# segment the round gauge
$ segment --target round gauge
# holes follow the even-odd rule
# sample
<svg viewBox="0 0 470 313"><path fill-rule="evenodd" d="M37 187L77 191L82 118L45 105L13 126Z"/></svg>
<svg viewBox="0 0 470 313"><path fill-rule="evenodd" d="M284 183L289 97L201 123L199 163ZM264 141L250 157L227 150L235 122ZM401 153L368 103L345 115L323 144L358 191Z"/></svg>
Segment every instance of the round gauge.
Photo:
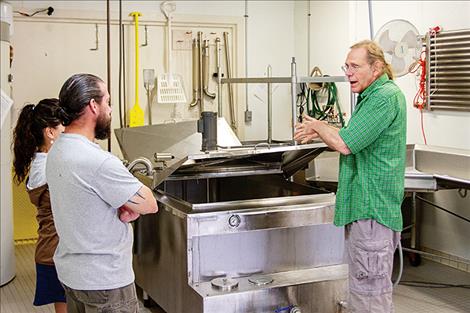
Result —
<svg viewBox="0 0 470 313"><path fill-rule="evenodd" d="M239 215L231 215L229 218L228 222L230 226L231 227L235 228L239 226L241 222L241 219Z"/></svg>

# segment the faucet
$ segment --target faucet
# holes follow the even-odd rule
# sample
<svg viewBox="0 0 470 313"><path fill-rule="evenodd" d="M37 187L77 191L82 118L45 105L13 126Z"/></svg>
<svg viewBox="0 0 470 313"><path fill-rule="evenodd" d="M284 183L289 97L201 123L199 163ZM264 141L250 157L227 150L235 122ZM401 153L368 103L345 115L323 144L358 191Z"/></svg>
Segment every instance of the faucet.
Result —
<svg viewBox="0 0 470 313"><path fill-rule="evenodd" d="M144 165L146 170L145 174L148 176L152 175L153 170L153 166L150 160L144 157L139 157L131 162L127 165L127 169L132 173L136 170L133 170L135 166L139 164Z"/></svg>

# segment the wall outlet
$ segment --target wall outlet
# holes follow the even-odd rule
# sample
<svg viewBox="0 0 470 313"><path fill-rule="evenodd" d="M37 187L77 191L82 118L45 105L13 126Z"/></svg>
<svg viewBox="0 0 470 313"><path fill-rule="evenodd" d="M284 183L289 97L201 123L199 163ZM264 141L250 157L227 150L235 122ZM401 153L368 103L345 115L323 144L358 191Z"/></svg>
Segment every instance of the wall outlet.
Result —
<svg viewBox="0 0 470 313"><path fill-rule="evenodd" d="M245 123L250 123L252 120L252 111L247 110L243 113L245 113Z"/></svg>

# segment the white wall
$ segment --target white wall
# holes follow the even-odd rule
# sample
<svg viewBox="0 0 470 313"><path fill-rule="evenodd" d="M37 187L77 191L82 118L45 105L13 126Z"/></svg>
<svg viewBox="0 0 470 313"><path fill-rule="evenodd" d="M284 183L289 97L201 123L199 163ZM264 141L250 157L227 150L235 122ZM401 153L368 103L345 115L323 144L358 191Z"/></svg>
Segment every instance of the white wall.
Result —
<svg viewBox="0 0 470 313"><path fill-rule="evenodd" d="M336 70L343 63L348 50L348 46L358 41L369 38L369 26L368 5L367 1L311 1L312 23L311 28L312 32L311 57L313 65L318 65L334 75ZM406 19L416 26L420 34L424 35L430 27L439 25L445 30L466 29L470 28L470 2L466 1L372 1L373 28L376 33L382 25L393 19ZM470 259L470 249L468 249L468 239L470 235L470 228L467 223L427 205L423 209L423 216L421 241L422 245L441 251ZM434 111L424 111L424 124L428 144L431 145L465 149L470 149L470 112ZM409 74L395 80L406 95L408 106L408 120L407 143L423 143L420 126L419 111L412 106L412 101L417 89L417 80L413 75ZM438 204L458 214L469 217L470 197L461 198L455 190L435 192L430 198ZM300 2L296 7L296 20L305 21L306 2ZM306 45L297 44L297 54L305 53ZM296 31L303 27L298 25Z"/></svg>
<svg viewBox="0 0 470 313"><path fill-rule="evenodd" d="M249 77L264 76L268 65L272 66L274 76L283 76L290 75L290 61L294 53L293 23L294 15L294 1L248 1L248 8L248 57ZM244 25L245 1L176 1L177 8L174 15L177 22L179 18L197 20L197 16L220 18L225 16L238 18L241 24L239 36L240 44L236 47L239 61L243 63L232 71L239 77L244 77ZM239 134L242 140L261 140L267 138L266 92L265 86L249 85L249 108L253 113L253 122L244 124L245 98L245 86L240 84L235 86L240 93L237 99ZM37 9L46 8L51 5L55 10L53 16L60 15L71 11L76 12L78 16L90 16L103 19L105 15L106 3L101 1L26 1L14 1L14 9L31 13ZM273 86L274 91L273 100L273 138L278 139L290 139L291 133L291 105L288 85ZM160 11L160 1L123 1L123 20L130 20L127 16L129 12L138 10L143 13L142 19L164 22L165 18ZM111 15L113 19L118 19L118 1L111 1ZM150 60L149 50L140 49L143 62ZM113 55L117 55L117 33L113 33L114 43ZM117 81L117 62L113 66L113 79ZM93 45L92 35L94 30L90 28L89 39L86 44ZM105 41L105 28L101 28L100 40ZM160 65L161 52L157 51L155 57ZM171 114L170 109L162 109L162 113L166 116ZM61 88L52 83L48 89ZM132 49L128 53L129 57L133 54ZM130 84L128 93L133 92ZM103 57L99 56L99 60L103 61ZM76 63L77 67L82 63Z"/></svg>
<svg viewBox="0 0 470 313"><path fill-rule="evenodd" d="M195 14L204 15L227 16L238 16L242 17L244 13L244 5L243 1L183 1L179 0L174 2L177 4L177 14L183 14L190 15ZM15 10L24 10L28 13L32 13L33 11L51 6L54 8L54 14L59 14L63 10L72 11L93 12L105 12L106 8L106 1L79 1L75 0L71 1L16 1L10 1ZM124 0L122 3L123 12L139 11L145 14L151 14L163 20L163 15L160 10L160 5L162 1L129 1ZM110 11L117 15L119 8L118 1L110 0Z"/></svg>
<svg viewBox="0 0 470 313"><path fill-rule="evenodd" d="M265 77L268 64L272 66L272 76L290 76L290 70L291 58L295 56L294 43L294 1L248 1L248 77ZM273 140L286 140L291 139L291 109L290 84L274 84L273 89L273 117L272 121L273 129ZM253 84L249 86L249 108L253 113L253 122L246 126L245 140L267 139L267 96L266 86Z"/></svg>
<svg viewBox="0 0 470 313"><path fill-rule="evenodd" d="M311 60L312 66L318 65L331 75L340 74L339 68L344 62L349 46L358 41L370 38L369 32L368 1L311 1ZM416 26L422 36L429 28L438 25L449 30L470 28L470 1L372 1L373 15L373 28L376 33L384 23L394 19L406 19ZM428 145L432 145L466 149L470 149L470 136L464 136L470 133L469 112L435 111L430 112L426 111L424 115L424 124ZM396 79L397 83L406 95L408 102L408 120L407 143L424 143L421 133L419 111L412 107L412 100L417 90L417 80L411 73ZM297 4L295 12L297 24L303 24L296 27L297 33L306 28L306 13L308 1L301 1ZM306 58L307 47L298 43L304 39L301 34L296 43L299 50L295 53Z"/></svg>
<svg viewBox="0 0 470 313"><path fill-rule="evenodd" d="M445 30L466 29L470 28L470 2L466 1L402 1L398 2L386 1L372 1L374 25L375 32L389 20L398 18L405 19L409 21L416 26L420 33L424 35L430 27L439 25ZM470 137L464 134L470 134L470 112L433 111L424 113L424 125L428 144L432 145L466 149L470 149ZM424 143L421 133L419 115L418 111L411 106L411 100L416 92L416 86L414 77L410 74L396 80L405 93L410 101L408 112L408 143ZM362 13L366 12L366 3L357 9ZM367 15L361 15L366 20ZM360 13L357 18L361 18Z"/></svg>
<svg viewBox="0 0 470 313"><path fill-rule="evenodd" d="M318 66L324 75L337 76L345 75L340 68L344 63L344 59L350 45L350 36L351 30L348 31L348 24L350 17L349 6L347 1L297 1L295 11L296 19L295 33L296 43L296 55L298 59L299 74L304 75L309 75L312 68ZM338 90L338 100L343 112L347 114L347 119L350 115L350 92L349 83L336 83ZM308 68L308 61L307 57L308 49L308 7L310 4L310 68Z"/></svg>

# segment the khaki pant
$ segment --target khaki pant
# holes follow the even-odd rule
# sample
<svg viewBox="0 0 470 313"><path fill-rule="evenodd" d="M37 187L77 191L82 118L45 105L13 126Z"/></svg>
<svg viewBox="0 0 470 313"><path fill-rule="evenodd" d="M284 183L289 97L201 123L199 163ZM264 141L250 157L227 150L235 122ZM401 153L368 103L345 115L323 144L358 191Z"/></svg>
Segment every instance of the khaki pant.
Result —
<svg viewBox="0 0 470 313"><path fill-rule="evenodd" d="M64 288L66 293L67 309L68 313L138 313L138 302L134 283L127 286L119 288L107 290L78 290L72 289L64 285Z"/></svg>
<svg viewBox="0 0 470 313"><path fill-rule="evenodd" d="M348 260L349 268L349 288L350 294L348 304L350 312L359 313L393 313L392 295L393 287L391 280L393 265L393 255L400 239L400 232L396 232L382 225L371 219L357 221L350 224L346 225L346 256Z"/></svg>

